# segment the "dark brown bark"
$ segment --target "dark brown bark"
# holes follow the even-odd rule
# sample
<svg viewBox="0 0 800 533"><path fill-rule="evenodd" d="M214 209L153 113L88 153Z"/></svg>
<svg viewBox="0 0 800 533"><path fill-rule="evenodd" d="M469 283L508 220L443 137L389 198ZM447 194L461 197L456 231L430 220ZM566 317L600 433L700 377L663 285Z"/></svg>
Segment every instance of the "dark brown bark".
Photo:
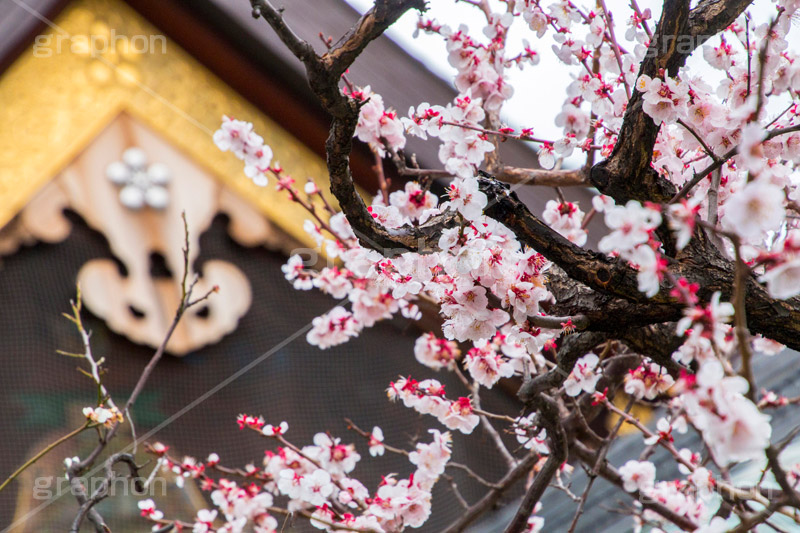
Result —
<svg viewBox="0 0 800 533"><path fill-rule="evenodd" d="M559 411L556 401L543 394L537 397L533 406L539 414L539 425L547 430L550 454L528 489L513 519L505 529L505 533L521 533L527 529L527 522L539 500L562 465L568 458L568 451L567 436L559 418Z"/></svg>

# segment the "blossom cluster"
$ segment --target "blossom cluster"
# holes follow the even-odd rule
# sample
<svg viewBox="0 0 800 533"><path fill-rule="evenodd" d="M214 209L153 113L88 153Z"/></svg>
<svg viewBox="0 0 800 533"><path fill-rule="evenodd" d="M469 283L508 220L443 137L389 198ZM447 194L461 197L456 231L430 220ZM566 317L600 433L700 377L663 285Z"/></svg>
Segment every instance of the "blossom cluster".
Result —
<svg viewBox="0 0 800 533"><path fill-rule="evenodd" d="M406 454L414 470L407 478L398 478L396 474L384 475L378 487L372 492L352 475L361 457L353 444L345 444L325 433L316 434L311 445L300 448L287 441L284 435L289 429L285 421L275 425L265 423L262 417L240 415L238 425L260 432L264 437L276 439L281 445L275 450L266 450L262 465L249 464L239 469L223 468L218 454L212 452L204 462L188 456L178 460L167 455L168 447L157 442L148 449L158 457L162 470L175 475L180 487L190 478L203 490L209 492L214 508L198 510L193 522L167 521L151 498L138 502L142 517L157 523L154 530L166 523L190 528L197 533L217 532L234 533L253 530L262 533L276 533L280 528L275 507L281 500L287 512L305 514L314 527L327 531L355 530L381 533L401 530L406 527L419 527L426 521L431 511L433 487L443 473L451 455L451 438L449 433L431 430L432 442L418 442L414 449ZM383 454L382 431L377 426L369 436L368 442L372 456ZM241 480L231 479L231 474L239 476Z"/></svg>
<svg viewBox="0 0 800 533"><path fill-rule="evenodd" d="M434 416L449 429L458 430L465 434L471 433L479 423L479 417L476 413L469 397L460 397L455 401L447 399L445 395L445 387L438 380L430 379L419 382L410 377L406 378L401 378L391 383L386 393L391 401L401 400L405 406L413 409L420 413Z"/></svg>
<svg viewBox="0 0 800 533"><path fill-rule="evenodd" d="M661 244L654 236L655 230L660 226L662 219L660 211L655 206L643 206L637 201L631 200L624 206L613 205L613 200L599 195L592 200L596 211L605 213L605 223L612 231L598 242L598 247L601 251L619 256L629 261L638 271L637 278L639 290L649 297L655 296L659 291L666 267L666 261L659 251Z"/></svg>
<svg viewBox="0 0 800 533"><path fill-rule="evenodd" d="M117 407L113 406L109 408L101 406L96 407L87 407L82 410L83 414L86 418L89 421L109 428L124 420L124 417Z"/></svg>
<svg viewBox="0 0 800 533"><path fill-rule="evenodd" d="M252 179L255 184L261 186L266 186L268 182L267 177L267 172L272 161L273 153L270 147L264 143L264 139L253 131L253 124L224 116L222 126L213 134L213 139L218 148L223 151L229 151L245 163L245 174Z"/></svg>

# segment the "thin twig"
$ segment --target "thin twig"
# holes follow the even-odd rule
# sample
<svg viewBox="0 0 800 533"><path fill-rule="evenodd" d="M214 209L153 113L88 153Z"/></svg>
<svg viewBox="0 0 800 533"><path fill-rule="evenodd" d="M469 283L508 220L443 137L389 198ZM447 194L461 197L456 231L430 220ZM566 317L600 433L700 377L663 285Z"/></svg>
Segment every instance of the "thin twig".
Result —
<svg viewBox="0 0 800 533"><path fill-rule="evenodd" d="M616 437L625 420L620 416L613 429L598 452L596 459L591 469L588 473L588 479L587 484L580 498L579 504L567 533L573 533L583 512L590 491L596 478L598 477L600 467L610 449L611 444ZM624 411L625 413L629 413L635 402L635 398L631 397Z"/></svg>
<svg viewBox="0 0 800 533"><path fill-rule="evenodd" d="M158 362L166 351L166 347L180 320L187 309L203 301L218 290L216 286L199 298L192 300L193 290L199 279L196 277L188 283L189 268L189 235L188 224L184 211L182 215L184 226L184 246L183 250L184 268L181 285L181 298L172 323L168 329L162 342L140 376L122 411L129 413L136 400L143 389ZM72 464L67 470L67 475L75 490L82 485L77 476L89 468L104 450L119 429L121 422L116 422L87 457L81 461ZM79 530L83 519L87 517L94 523L98 531L103 531L102 527L106 527L102 518L93 507L93 497L89 498L85 493L78 490L76 496L81 504L81 510L73 523L75 531ZM119 453L108 460L117 457L117 462L122 461L127 462ZM106 469L110 468L107 460Z"/></svg>
<svg viewBox="0 0 800 533"><path fill-rule="evenodd" d="M716 161L698 173L678 192L674 196L668 203L672 204L678 201L687 195L691 190L695 186L712 172L719 168L732 157L738 154L739 146L737 145L731 149ZM761 142L765 142L781 135L791 133L796 131L800 131L800 124L793 126L771 130L764 137Z"/></svg>
<svg viewBox="0 0 800 533"><path fill-rule="evenodd" d="M88 428L93 426L87 421L84 425L76 429L48 445L38 453L28 460L6 479L0 486L0 491L1 491L24 471L38 461L42 457L55 448Z"/></svg>
<svg viewBox="0 0 800 533"><path fill-rule="evenodd" d="M612 14L608 11L604 0L599 0L603 15L607 25L608 32L610 39L611 48L613 52L619 68L627 99L630 100L631 96L631 91L626 78L619 45L615 36Z"/></svg>

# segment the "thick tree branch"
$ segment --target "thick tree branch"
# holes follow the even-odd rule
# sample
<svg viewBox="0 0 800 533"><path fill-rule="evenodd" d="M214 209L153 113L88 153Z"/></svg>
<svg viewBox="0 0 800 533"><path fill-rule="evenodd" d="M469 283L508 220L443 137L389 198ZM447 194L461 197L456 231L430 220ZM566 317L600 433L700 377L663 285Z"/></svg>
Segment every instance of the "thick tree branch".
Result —
<svg viewBox="0 0 800 533"><path fill-rule="evenodd" d="M638 289L636 278L636 272L621 261L610 259L603 254L579 247L562 236L530 212L517 196L504 185L494 180L483 179L479 179L481 190L492 200L484 211L485 214L501 222L511 229L522 243L531 247L564 270L571 278L602 292L607 292L636 301L645 299Z"/></svg>
<svg viewBox="0 0 800 533"><path fill-rule="evenodd" d="M584 168L567 170L553 170L522 168L507 166L501 166L495 174L495 178L506 183L544 186L555 187L586 187L591 185L589 179L589 170Z"/></svg>
<svg viewBox="0 0 800 533"><path fill-rule="evenodd" d="M527 529L527 522L532 513L534 508L560 467L568 459L568 447L566 434L560 420L560 414L556 401L541 393L534 402L534 406L539 414L540 423L547 431L550 454L541 469L536 475L531 485L528 489L512 521L505 529L505 533L521 533Z"/></svg>
<svg viewBox="0 0 800 533"><path fill-rule="evenodd" d="M410 9L415 9L423 13L427 9L425 0L377 0L373 8L366 12L351 30L337 42L329 52L322 57L323 63L332 76L341 76L371 41L381 36L386 29Z"/></svg>
<svg viewBox="0 0 800 533"><path fill-rule="evenodd" d="M751 4L753 0L701 0L691 12L689 16L689 21L691 29L691 35L698 37L704 37L709 38L721 31L734 22L739 15ZM702 44L702 40L698 44Z"/></svg>
<svg viewBox="0 0 800 533"><path fill-rule="evenodd" d="M434 249L442 228L457 225L457 215L449 213L434 218L424 225L393 230L386 229L375 221L355 187L349 164L349 157L352 150L352 140L358 120L360 103L344 95L339 88L340 75L348 68L368 43L381 35L383 31L406 11L412 8L424 10L424 3L420 0L379 0L374 7L364 15L350 32L346 35L321 58L313 59L304 53L305 47L299 44L295 35L283 22L281 14L265 0L254 0L260 6L260 12L285 43L305 65L310 86L326 110L333 118L329 137L326 143L327 163L331 184L331 189L362 245L377 250L388 257L411 250L422 251Z"/></svg>
<svg viewBox="0 0 800 533"><path fill-rule="evenodd" d="M674 187L655 172L650 166L655 143L659 128L643 110L643 93L636 90L629 100L616 145L610 157L594 166L591 172L591 182L602 192L612 197L620 204L632 199L664 203L674 195ZM659 69L663 69L674 75L685 59L684 55L677 53L676 46L682 36L689 34L689 0L667 0L664 4L662 14L638 75L658 76Z"/></svg>

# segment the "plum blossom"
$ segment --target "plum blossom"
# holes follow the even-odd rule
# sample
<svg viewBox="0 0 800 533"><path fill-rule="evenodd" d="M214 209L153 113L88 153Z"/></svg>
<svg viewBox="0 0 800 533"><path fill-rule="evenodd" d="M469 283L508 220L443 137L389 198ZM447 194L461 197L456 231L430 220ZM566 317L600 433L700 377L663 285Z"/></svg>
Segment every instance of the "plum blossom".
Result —
<svg viewBox="0 0 800 533"><path fill-rule="evenodd" d="M340 299L345 298L352 288L352 284L349 278L350 272L346 270L341 270L336 266L329 268L325 268L320 271L317 276L313 278L313 285L336 299Z"/></svg>
<svg viewBox="0 0 800 533"><path fill-rule="evenodd" d="M451 403L447 412L441 421L449 429L456 429L463 433L468 434L472 432L479 422L479 417L473 411L472 403L469 398L461 397L456 401Z"/></svg>
<svg viewBox="0 0 800 533"><path fill-rule="evenodd" d="M192 531L194 533L208 533L213 531L213 523L217 517L218 511L215 510L201 509L197 513Z"/></svg>
<svg viewBox="0 0 800 533"><path fill-rule="evenodd" d="M687 245L692 236L696 222L696 217L700 209L701 197L689 200L683 199L679 202L668 206L669 222L670 227L676 234L676 246L680 251Z"/></svg>
<svg viewBox="0 0 800 533"><path fill-rule="evenodd" d="M266 177L273 155L271 148L264 144L263 138L254 132L252 123L242 121L223 116L222 127L213 134L213 139L218 148L223 151L231 151L234 155L245 163L245 174L252 179L257 186L266 186L268 182Z"/></svg>
<svg viewBox="0 0 800 533"><path fill-rule="evenodd" d="M296 290L309 290L314 286L314 282L310 273L305 268L303 260L299 255L295 254L290 257L286 264L282 265L281 269L284 273L286 280L292 282L293 286Z"/></svg>
<svg viewBox="0 0 800 533"><path fill-rule="evenodd" d="M370 87L367 86L353 95L364 102L360 110L358 122L355 129L355 135L361 141L369 144L382 158L387 147L395 150L404 148L406 141L403 124L394 111L385 109L382 97L378 94L372 92Z"/></svg>
<svg viewBox="0 0 800 533"><path fill-rule="evenodd" d="M602 376L600 372L595 372L599 359L596 354L590 353L578 359L578 360L564 383L565 390L566 394L573 397L577 396L582 392L591 393L595 391L595 387L597 383Z"/></svg>
<svg viewBox="0 0 800 533"><path fill-rule="evenodd" d="M589 130L589 116L579 108L571 104L567 104L562 107L562 112L557 115L555 121L556 125L563 128L565 134L573 134L577 139L581 139L585 137Z"/></svg>
<svg viewBox="0 0 800 533"><path fill-rule="evenodd" d="M703 45L703 56L706 62L713 67L722 71L726 71L732 67L735 61L736 53L731 45L727 43L724 34L720 36L721 38L720 45L716 47L709 45Z"/></svg>
<svg viewBox="0 0 800 533"><path fill-rule="evenodd" d="M668 508L674 512L686 516L696 522L701 522L707 519L708 511L707 505L700 499L695 498L695 494L686 490L685 483L662 481L657 483L647 492L646 496L662 503ZM659 520L660 516L657 513L647 510L643 514L644 518L650 520Z"/></svg>
<svg viewBox="0 0 800 533"><path fill-rule="evenodd" d="M786 299L791 298L800 294L800 254L791 259L782 262L759 277L759 281L766 283L768 291L772 297L780 299Z"/></svg>
<svg viewBox="0 0 800 533"><path fill-rule="evenodd" d="M715 458L722 464L749 460L763 457L763 451L770 443L771 432L770 417L764 414L744 395L749 387L745 379L738 376L726 377L721 364L715 360L708 360L701 367L693 382L688 383L690 389L683 397L686 410L693 423L701 432L714 453Z"/></svg>
<svg viewBox="0 0 800 533"><path fill-rule="evenodd" d="M124 420L122 413L114 406L110 408L100 406L95 408L89 407L83 409L83 415L91 422L108 427L110 427Z"/></svg>
<svg viewBox="0 0 800 533"><path fill-rule="evenodd" d="M785 350L786 346L773 340L764 337L760 335L755 335L752 342L753 348L756 352L769 356L773 356L778 354Z"/></svg>
<svg viewBox="0 0 800 533"><path fill-rule="evenodd" d="M355 319L353 314L341 306L337 306L328 313L319 317L314 318L312 322L312 329L307 333L306 337L309 344L316 345L321 349L325 349L345 342L351 337L358 335L361 329L360 325Z"/></svg>
<svg viewBox="0 0 800 533"><path fill-rule="evenodd" d="M342 444L339 438L332 438L328 435L324 433L318 433L313 437L314 447L305 447L304 452L317 460L328 473L335 474L347 474L353 471L361 457L355 450L355 446L351 444L346 445Z"/></svg>
<svg viewBox="0 0 800 533"><path fill-rule="evenodd" d="M767 284L767 289L771 296L781 299L787 299L800 294L800 230L792 229L787 234L785 238L778 240L773 249L773 256L765 273L759 277L759 281Z"/></svg>
<svg viewBox="0 0 800 533"><path fill-rule="evenodd" d="M454 361L461 355L457 343L443 339L439 339L432 333L427 333L417 339L414 348L414 353L417 361L431 368L436 369L445 368L451 366Z"/></svg>
<svg viewBox="0 0 800 533"><path fill-rule="evenodd" d="M643 110L658 124L664 122L671 123L678 119L681 111L688 102L689 86L678 79L669 77L664 81L658 78L651 78L646 75L641 75L637 81L636 88L643 93Z"/></svg>
<svg viewBox="0 0 800 533"><path fill-rule="evenodd" d="M672 442L674 439L672 433L674 429L678 429L679 432L685 433L687 428L685 420L683 417L679 417L674 426L666 417L662 417L657 421L656 428L656 432L651 436L644 439L644 443L649 446L651 446L661 441Z"/></svg>
<svg viewBox="0 0 800 533"><path fill-rule="evenodd" d="M687 365L695 360L702 361L714 356L713 349L710 339L702 335L702 330L692 330L685 341L672 355L673 360L682 364Z"/></svg>
<svg viewBox="0 0 800 533"><path fill-rule="evenodd" d="M223 151L231 151L242 159L249 148L261 143L258 137L253 131L253 124L223 116L223 121L221 127L213 135L213 139L218 148Z"/></svg>
<svg viewBox="0 0 800 533"><path fill-rule="evenodd" d="M656 469L653 463L648 461L643 461L629 460L623 466L618 469L624 485L624 490L631 492L639 491L645 493L654 487L656 473Z"/></svg>
<svg viewBox="0 0 800 533"><path fill-rule="evenodd" d="M632 251L637 245L647 243L650 237L650 233L661 224L661 214L657 211L648 207L644 207L637 201L631 200L624 206L615 206L605 209L605 223L613 231L598 242L598 248L605 253L617 252L622 253Z"/></svg>
<svg viewBox="0 0 800 533"><path fill-rule="evenodd" d="M428 431L434 436L434 441L428 444L418 443L414 451L409 454L409 461L413 464L417 466L417 475L428 481L437 479L445 470L445 466L449 460L451 455L451 436L449 432L442 433L437 430L433 429Z"/></svg>
<svg viewBox="0 0 800 533"><path fill-rule="evenodd" d="M369 452L372 457L384 455L385 450L384 441L384 437L381 427L375 426L369 436Z"/></svg>
<svg viewBox="0 0 800 533"><path fill-rule="evenodd" d="M551 143L543 143L539 151L538 156L538 161L541 167L545 169L551 169L555 166L554 147Z"/></svg>
<svg viewBox="0 0 800 533"><path fill-rule="evenodd" d="M339 486L343 489L338 492L338 499L341 503L353 508L358 506L357 502L363 501L369 497L369 492L365 486L359 481L352 478L346 477L339 480Z"/></svg>
<svg viewBox="0 0 800 533"><path fill-rule="evenodd" d="M654 296L660 291L660 283L663 278L663 273L666 271L667 261L664 259L648 245L640 245L631 252L627 257L631 263L635 266L638 271L637 276L638 290L650 298Z"/></svg>
<svg viewBox="0 0 800 533"><path fill-rule="evenodd" d="M676 334L682 335L691 328L693 332L714 341L719 346L723 346L728 328L726 324L734 314L734 306L728 302L720 302L721 293L715 292L706 306L690 306L684 309L684 317L677 323Z"/></svg>
<svg viewBox="0 0 800 533"><path fill-rule="evenodd" d="M546 204L543 214L543 220L555 230L572 242L579 246L583 246L586 242L588 234L582 227L582 223L584 218L584 214L577 205L570 202L562 203L551 200Z"/></svg>
<svg viewBox="0 0 800 533"><path fill-rule="evenodd" d="M540 512L542 506L541 502L537 502L536 506L534 507L533 512L526 523L526 527L523 531L523 533L539 533L543 530L545 521L544 517L538 516L537 517L536 513Z"/></svg>
<svg viewBox="0 0 800 533"><path fill-rule="evenodd" d="M272 437L283 435L287 432L289 427L287 421L282 421L279 425L275 426L267 424L263 427L262 432L265 436Z"/></svg>
<svg viewBox="0 0 800 533"><path fill-rule="evenodd" d="M324 504L333 492L335 487L332 482L331 476L326 470L318 469L309 475L303 476L300 482L300 498L315 506L320 506Z"/></svg>
<svg viewBox="0 0 800 533"><path fill-rule="evenodd" d="M428 191L423 189L417 182L407 182L403 191L398 191L392 192L389 196L389 200L391 205L398 209L401 215L410 219L418 219L427 211L434 209L438 203L438 198Z"/></svg>
<svg viewBox="0 0 800 533"><path fill-rule="evenodd" d="M294 500L300 498L302 490L301 480L302 482L303 477L292 469L287 468L280 471L278 477L277 487L281 494L285 495Z"/></svg>
<svg viewBox="0 0 800 533"><path fill-rule="evenodd" d="M156 509L156 505L152 499L144 499L146 500L141 500L136 504L140 510L141 516L153 520L159 520L163 518L163 512Z"/></svg>
<svg viewBox="0 0 800 533"><path fill-rule="evenodd" d="M514 429L517 441L527 449L533 450L540 454L549 454L549 449L546 440L547 433L545 429L540 429L534 425L533 421L536 413L531 413L529 416L518 418Z"/></svg>
<svg viewBox="0 0 800 533"><path fill-rule="evenodd" d="M674 380L664 368L654 363L644 363L637 368L629 371L624 389L626 393L639 399L645 398L651 400L670 389L674 384Z"/></svg>
<svg viewBox="0 0 800 533"><path fill-rule="evenodd" d="M783 189L764 180L756 180L747 184L740 190L732 195L723 206L724 212L723 227L736 233L749 242L757 242L762 240L766 237L766 233L777 230L785 217L784 203L785 199Z"/></svg>
<svg viewBox="0 0 800 533"><path fill-rule="evenodd" d="M701 496L708 497L713 491L715 483L714 477L711 471L704 467L699 467L687 477L688 481L697 489Z"/></svg>
<svg viewBox="0 0 800 533"><path fill-rule="evenodd" d="M426 102L424 102L418 105L416 109L412 106L409 110L408 117L401 117L401 122L405 127L407 132L424 140L427 140L429 132L432 136L438 136L441 129L440 119L443 117L446 111L442 106L432 106Z"/></svg>
<svg viewBox="0 0 800 533"><path fill-rule="evenodd" d="M478 189L478 181L473 178L468 179L456 179L451 182L448 194L450 200L449 204L460 212L466 219L471 221L480 217L488 202L485 194Z"/></svg>
<svg viewBox="0 0 800 533"><path fill-rule="evenodd" d="M407 221L398 208L393 206L385 206L374 204L368 207L368 211L372 217L374 219L382 225L387 228L395 229L405 225Z"/></svg>
<svg viewBox="0 0 800 533"><path fill-rule="evenodd" d="M489 343L486 339L475 342L475 347L468 351L465 360L465 365L470 374L475 381L485 387L490 389L501 378L511 377L514 373L514 367L500 354L495 351L493 345Z"/></svg>

